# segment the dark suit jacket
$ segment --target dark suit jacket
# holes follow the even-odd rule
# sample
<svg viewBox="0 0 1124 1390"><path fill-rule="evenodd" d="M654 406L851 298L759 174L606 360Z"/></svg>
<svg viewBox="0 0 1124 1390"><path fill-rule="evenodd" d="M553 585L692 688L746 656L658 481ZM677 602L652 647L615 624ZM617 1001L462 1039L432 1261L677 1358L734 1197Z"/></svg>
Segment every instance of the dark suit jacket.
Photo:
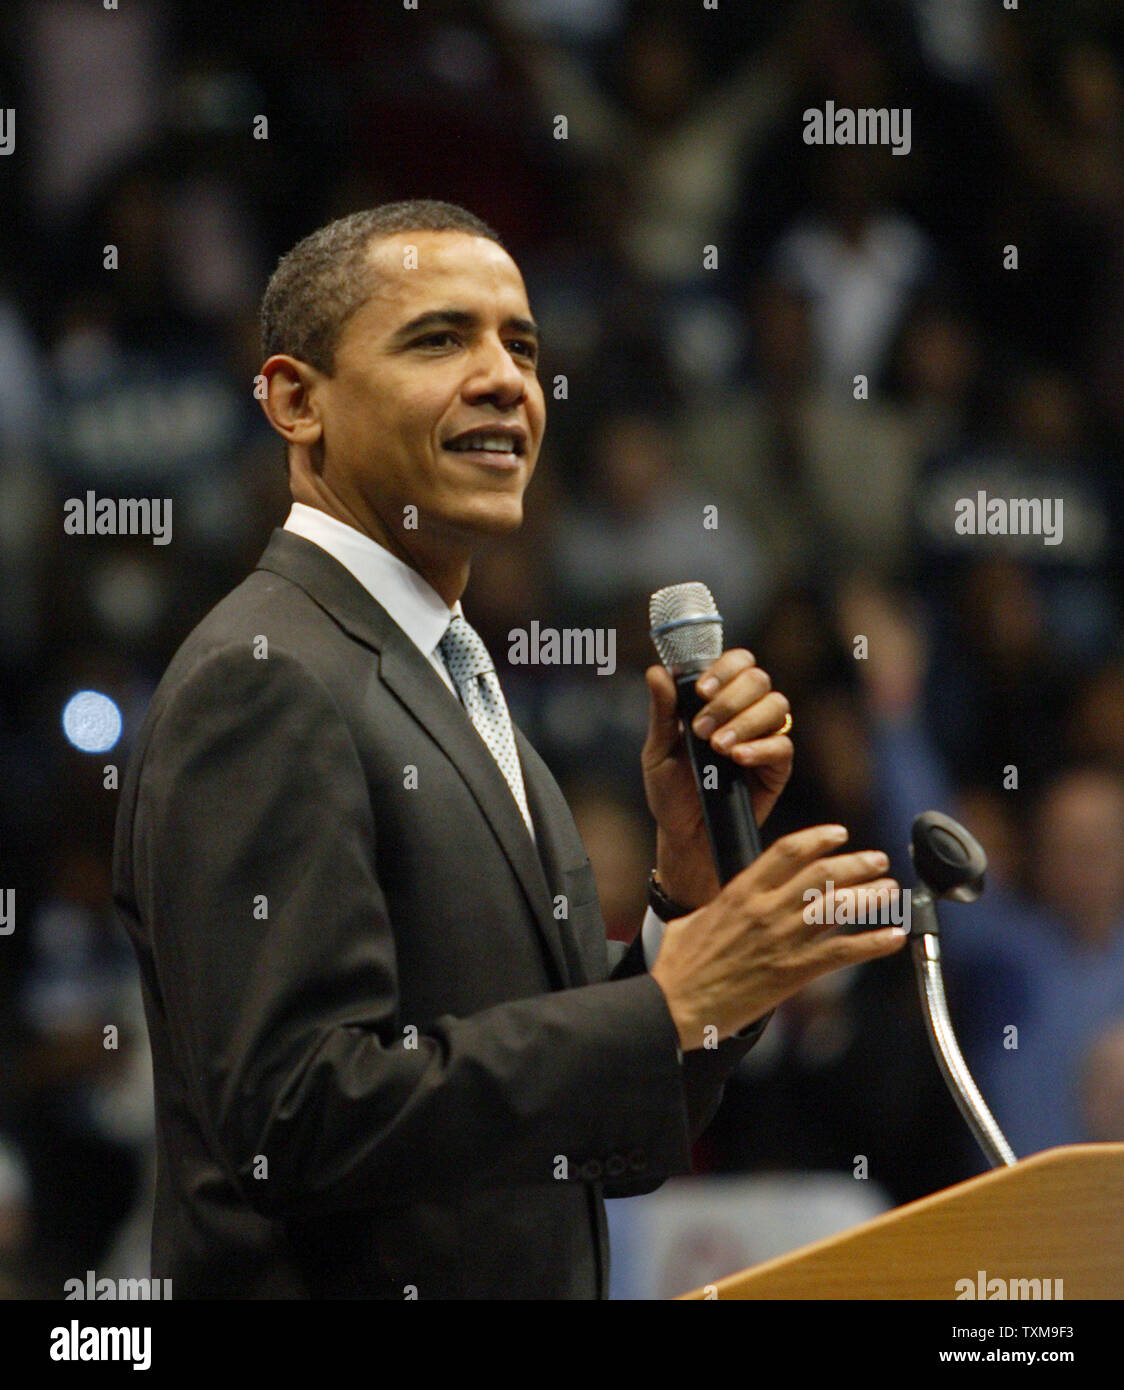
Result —
<svg viewBox="0 0 1124 1390"><path fill-rule="evenodd" d="M645 971L639 937L612 968L588 858L554 778L521 734L515 733L539 847L537 853L500 771L460 704L410 640L344 567L313 543L278 529L255 571L198 625L171 662L149 709L124 777L115 840L114 901L139 957L155 1069L158 1160L152 1275L173 1279L173 1297L359 1296L596 1298L607 1294L608 1246L603 1196L641 1194L690 1169L689 1145L717 1109L724 1080L758 1032L676 1059L677 1035L660 988Z"/></svg>

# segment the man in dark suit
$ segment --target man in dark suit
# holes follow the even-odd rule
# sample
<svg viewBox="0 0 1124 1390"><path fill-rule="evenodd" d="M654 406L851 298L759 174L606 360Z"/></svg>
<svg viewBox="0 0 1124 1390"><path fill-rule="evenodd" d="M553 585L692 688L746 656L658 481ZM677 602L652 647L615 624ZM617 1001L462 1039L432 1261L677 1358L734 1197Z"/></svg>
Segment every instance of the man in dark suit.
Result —
<svg viewBox="0 0 1124 1390"><path fill-rule="evenodd" d="M829 826L787 837L719 893L666 671L651 669L651 724L642 757L648 801L658 824L654 905L632 946L611 961L588 859L554 778L510 720L486 652L459 608L474 549L517 526L546 423L535 330L518 270L488 227L448 204L411 203L354 215L305 240L278 266L263 303L265 413L286 442L294 507L252 574L202 621L172 660L137 739L122 790L115 848L115 902L139 957L156 1075L158 1162L152 1274L172 1279L174 1296L606 1297L609 1266L603 1197L643 1192L690 1168L689 1145L715 1112L726 1075L755 1040L771 1007L811 977L900 946L888 933L832 938L801 925L801 892L832 877L844 893L876 890L881 863L859 855L823 857L846 838ZM744 650L716 662L703 735L748 767L759 821L780 794L792 763L785 702Z"/></svg>

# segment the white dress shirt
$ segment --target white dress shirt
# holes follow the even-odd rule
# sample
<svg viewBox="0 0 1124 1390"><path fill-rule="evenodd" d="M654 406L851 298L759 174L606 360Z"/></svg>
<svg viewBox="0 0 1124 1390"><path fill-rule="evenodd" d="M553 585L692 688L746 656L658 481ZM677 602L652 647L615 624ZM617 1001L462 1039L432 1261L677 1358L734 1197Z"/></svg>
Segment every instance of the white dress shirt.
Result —
<svg viewBox="0 0 1124 1390"><path fill-rule="evenodd" d="M453 616L462 611L460 600L451 609L422 576L387 549L353 527L316 508L295 501L283 528L314 543L337 559L381 605L430 662L452 692L456 694L455 686L438 650L438 646Z"/></svg>

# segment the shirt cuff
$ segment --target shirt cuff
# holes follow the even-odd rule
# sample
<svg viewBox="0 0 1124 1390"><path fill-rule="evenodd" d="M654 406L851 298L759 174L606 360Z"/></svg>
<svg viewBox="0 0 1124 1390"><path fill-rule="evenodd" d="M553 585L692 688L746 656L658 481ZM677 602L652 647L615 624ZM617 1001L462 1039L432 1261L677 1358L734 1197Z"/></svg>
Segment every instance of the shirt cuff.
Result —
<svg viewBox="0 0 1124 1390"><path fill-rule="evenodd" d="M649 907L646 912L642 927L642 943L646 970L650 971L658 955L661 945L666 923Z"/></svg>
<svg viewBox="0 0 1124 1390"><path fill-rule="evenodd" d="M659 952L666 924L652 909L648 908L641 928L642 944L646 969L650 970ZM736 1039L744 1039L753 1037L762 1031L773 1015L772 1009L761 1018L732 1035ZM677 1046L678 1059L682 1064L683 1056L682 1049Z"/></svg>
<svg viewBox="0 0 1124 1390"><path fill-rule="evenodd" d="M650 970L656 959L661 945L666 924L652 909L648 907L641 929L642 944L646 969ZM677 1043L677 1059L682 1064L684 1054Z"/></svg>

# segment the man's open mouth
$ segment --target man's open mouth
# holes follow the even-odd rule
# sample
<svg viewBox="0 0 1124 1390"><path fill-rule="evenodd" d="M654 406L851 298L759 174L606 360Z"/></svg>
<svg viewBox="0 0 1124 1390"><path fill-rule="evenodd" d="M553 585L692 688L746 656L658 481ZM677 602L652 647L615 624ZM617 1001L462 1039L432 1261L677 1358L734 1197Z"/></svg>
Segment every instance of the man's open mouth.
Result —
<svg viewBox="0 0 1124 1390"><path fill-rule="evenodd" d="M487 428L466 432L446 441L443 447L451 451L510 455L521 456L526 452L526 437L522 430Z"/></svg>

